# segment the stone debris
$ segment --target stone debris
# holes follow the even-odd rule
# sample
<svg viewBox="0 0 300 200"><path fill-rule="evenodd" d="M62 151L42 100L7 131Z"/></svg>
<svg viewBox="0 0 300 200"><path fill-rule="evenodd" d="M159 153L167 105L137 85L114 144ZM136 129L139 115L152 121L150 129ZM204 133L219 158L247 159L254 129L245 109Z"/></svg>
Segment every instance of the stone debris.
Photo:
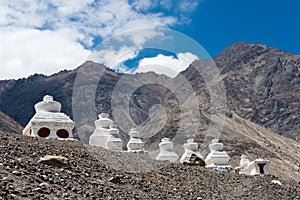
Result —
<svg viewBox="0 0 300 200"><path fill-rule="evenodd" d="M148 165L143 163L141 166L143 170L136 173L127 172L123 169L126 164L135 162L138 154L116 152L97 147L91 147L95 150L92 154L87 149L82 142L63 141L50 139L46 140L39 138L27 137L23 137L19 135L5 135L0 132L0 152L1 156L0 177L0 199L50 199L141 199L145 200L156 199L255 199L263 200L276 199L300 199L300 188L298 182L283 180L272 175L264 176L248 176L209 170L203 167L184 165L180 163L173 163L151 160L155 164L155 168L148 169ZM37 158L44 156L46 151L48 155L57 155L58 151L61 155L67 155L70 160L71 164L70 168L60 168L49 165L37 164ZM103 157L108 158L112 157L117 160L112 164L119 170L116 170L110 165L104 161ZM271 180L279 180L283 185L271 184ZM22 176L17 176L12 173L14 171L22 172ZM7 140L2 140L2 137L7 137ZM137 164L142 162L142 160L137 160ZM121 154L118 158L113 156Z"/></svg>

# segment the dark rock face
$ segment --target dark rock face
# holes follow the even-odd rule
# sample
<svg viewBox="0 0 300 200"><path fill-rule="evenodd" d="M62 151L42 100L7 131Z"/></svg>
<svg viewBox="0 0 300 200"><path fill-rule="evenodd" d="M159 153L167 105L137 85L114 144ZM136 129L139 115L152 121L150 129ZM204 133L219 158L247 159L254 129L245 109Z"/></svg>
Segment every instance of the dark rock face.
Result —
<svg viewBox="0 0 300 200"><path fill-rule="evenodd" d="M242 117L250 120L285 136L293 138L299 141L300 137L300 62L300 56L291 54L259 44L253 45L242 43L238 43L226 49L218 56L214 59L225 77L224 82L227 91L228 107Z"/></svg>
<svg viewBox="0 0 300 200"><path fill-rule="evenodd" d="M213 59L220 71L225 85L227 98L227 105L230 110L242 117L272 130L280 134L294 139L300 141L300 55L295 55L259 44L249 44L240 42L227 48L219 55ZM181 73L184 76L189 80L194 89L200 97L202 102L202 106L201 110L208 110L209 104L209 95L204 80L194 68L193 66L206 66L207 60L200 60L194 62L189 68ZM228 113L227 117L231 118L232 114Z"/></svg>

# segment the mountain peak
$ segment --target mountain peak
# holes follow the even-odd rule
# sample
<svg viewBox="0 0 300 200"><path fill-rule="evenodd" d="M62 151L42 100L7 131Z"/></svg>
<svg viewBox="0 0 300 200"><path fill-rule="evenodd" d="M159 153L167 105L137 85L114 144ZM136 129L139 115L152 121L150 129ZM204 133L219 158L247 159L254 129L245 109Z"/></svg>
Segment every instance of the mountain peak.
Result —
<svg viewBox="0 0 300 200"><path fill-rule="evenodd" d="M246 62L250 59L264 55L268 57L279 58L293 57L297 56L288 52L274 48L270 47L267 45L257 43L255 44L251 44L244 42L240 41L224 49L219 55L214 58L214 60L217 64L221 62L224 66L224 63L229 63L241 61Z"/></svg>

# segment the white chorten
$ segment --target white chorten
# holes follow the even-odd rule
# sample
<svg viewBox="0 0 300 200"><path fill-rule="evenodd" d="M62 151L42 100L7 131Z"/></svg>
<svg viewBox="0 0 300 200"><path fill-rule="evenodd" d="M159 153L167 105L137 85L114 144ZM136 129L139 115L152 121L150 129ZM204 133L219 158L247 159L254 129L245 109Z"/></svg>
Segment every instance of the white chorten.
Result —
<svg viewBox="0 0 300 200"><path fill-rule="evenodd" d="M140 134L137 130L136 128L132 128L129 133L130 139L128 143L127 144L127 148L129 152L135 152L140 153L144 152L144 143L140 138Z"/></svg>
<svg viewBox="0 0 300 200"><path fill-rule="evenodd" d="M60 112L61 110L61 104L58 102L53 100L52 96L47 95L43 97L43 101L38 103L34 106L36 113L26 126L23 131L23 135L27 136L36 137L47 138L68 139L73 138L72 131L74 127L74 122L65 114Z"/></svg>
<svg viewBox="0 0 300 200"><path fill-rule="evenodd" d="M89 141L89 145L105 147L105 144L107 139L109 135L108 131L113 124L114 122L110 119L109 118L109 114L105 113L101 113L98 117L100 118L94 122L96 128L92 135L90 137Z"/></svg>
<svg viewBox="0 0 300 200"><path fill-rule="evenodd" d="M183 163L188 163L190 160L193 154L202 159L203 159L203 157L199 151L198 148L198 143L194 142L194 139L189 139L186 141L188 142L183 145L183 146L185 150L184 154L181 157L180 162Z"/></svg>
<svg viewBox="0 0 300 200"><path fill-rule="evenodd" d="M218 170L226 169L230 169L231 167L228 162L229 162L230 158L228 154L223 150L223 146L225 146L221 143L220 143L218 139L214 139L213 141L212 139L212 144L209 145L210 152L205 159L206 167L210 168L214 168Z"/></svg>
<svg viewBox="0 0 300 200"><path fill-rule="evenodd" d="M108 134L107 140L106 140L104 148L114 151L123 151L123 142L120 137L119 132L116 125L114 123L113 126L112 124L107 132Z"/></svg>
<svg viewBox="0 0 300 200"><path fill-rule="evenodd" d="M170 162L174 162L180 157L174 152L173 148L173 145L172 140L171 142L169 138L163 138L159 144L160 151L156 158L156 160L169 160Z"/></svg>
<svg viewBox="0 0 300 200"><path fill-rule="evenodd" d="M246 155L244 154L242 154L240 162L240 167L246 167L249 163L250 162Z"/></svg>
<svg viewBox="0 0 300 200"><path fill-rule="evenodd" d="M250 163L246 155L242 155L241 157L240 166L235 169L237 169L239 170L239 174L252 175L268 175L269 173L269 160L257 159L251 162Z"/></svg>

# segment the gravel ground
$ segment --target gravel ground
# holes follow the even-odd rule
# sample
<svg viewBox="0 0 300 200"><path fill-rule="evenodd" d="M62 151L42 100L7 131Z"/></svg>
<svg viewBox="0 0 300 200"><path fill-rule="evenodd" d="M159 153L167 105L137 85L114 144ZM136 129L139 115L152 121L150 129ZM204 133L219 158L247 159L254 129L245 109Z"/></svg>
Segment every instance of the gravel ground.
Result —
<svg viewBox="0 0 300 200"><path fill-rule="evenodd" d="M278 180L275 176L255 177L239 175L234 173L216 172L197 166L186 166L178 163L173 164L151 160L145 155L111 152L100 148L84 146L81 142L73 141L64 141L29 138L13 134L8 135L0 134L0 147L1 151L0 170L0 183L1 191L0 199L122 199L300 199L300 183L289 181L279 180L283 185L271 183L272 180ZM37 163L39 158L47 155L57 155L69 158L71 166L66 168L60 168Z"/></svg>

